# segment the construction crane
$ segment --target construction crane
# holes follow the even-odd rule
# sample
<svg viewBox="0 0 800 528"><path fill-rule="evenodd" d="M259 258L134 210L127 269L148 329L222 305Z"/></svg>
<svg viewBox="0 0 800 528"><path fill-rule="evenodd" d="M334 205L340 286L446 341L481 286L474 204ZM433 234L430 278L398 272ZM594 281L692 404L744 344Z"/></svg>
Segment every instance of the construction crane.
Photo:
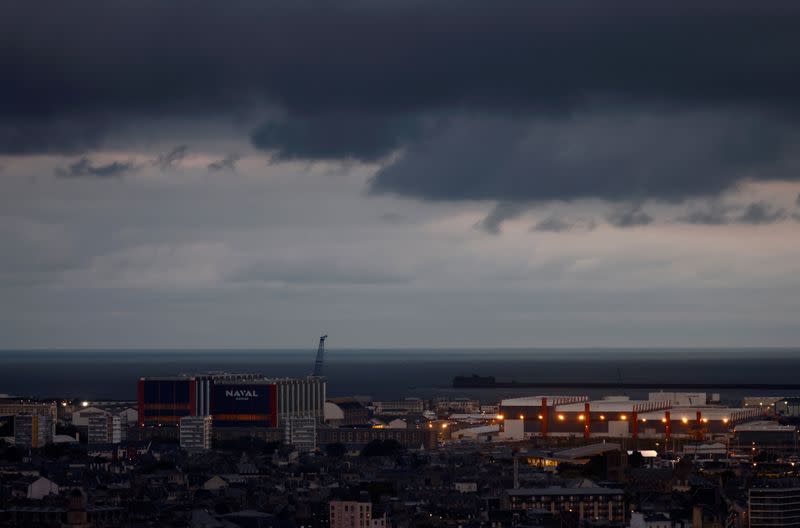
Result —
<svg viewBox="0 0 800 528"><path fill-rule="evenodd" d="M313 374L315 376L323 376L324 352L324 346L327 335L324 335L319 338L319 342L315 364Z"/></svg>

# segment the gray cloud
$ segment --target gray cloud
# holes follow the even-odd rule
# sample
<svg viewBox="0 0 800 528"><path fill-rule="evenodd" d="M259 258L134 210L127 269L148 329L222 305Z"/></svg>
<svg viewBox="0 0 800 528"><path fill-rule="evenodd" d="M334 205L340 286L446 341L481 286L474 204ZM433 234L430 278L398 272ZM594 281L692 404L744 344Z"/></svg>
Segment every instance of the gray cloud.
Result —
<svg viewBox="0 0 800 528"><path fill-rule="evenodd" d="M137 168L133 162L123 162L115 161L111 163L103 165L94 165L88 157L84 157L64 168L58 168L55 172L58 177L67 178L90 178L105 179L122 177L125 174L136 170Z"/></svg>
<svg viewBox="0 0 800 528"><path fill-rule="evenodd" d="M743 212L736 218L736 222L740 223L757 225L774 223L783 220L788 216L784 209L776 208L765 202L755 202L746 206Z"/></svg>
<svg viewBox="0 0 800 528"><path fill-rule="evenodd" d="M675 219L677 222L700 225L725 225L731 223L730 213L738 208L735 206L729 205L714 201L705 208L694 208L686 214Z"/></svg>
<svg viewBox="0 0 800 528"><path fill-rule="evenodd" d="M716 201L710 203L704 208L695 208L685 215L675 218L676 222L701 225L716 225L749 224L753 225L770 224L785 220L788 216L787 212L782 208L775 206L763 201L749 203L745 205L735 204L726 204Z"/></svg>
<svg viewBox="0 0 800 528"><path fill-rule="evenodd" d="M517 218L523 214L530 206L529 204L513 202L498 202L484 219L477 223L475 227L483 230L490 234L496 235L500 234L502 223L508 220Z"/></svg>
<svg viewBox="0 0 800 528"><path fill-rule="evenodd" d="M240 158L238 155L230 154L219 160L213 162L207 165L208 170L213 172L226 171L236 171L236 164Z"/></svg>
<svg viewBox="0 0 800 528"><path fill-rule="evenodd" d="M575 226L571 223L565 221L555 216L550 216L538 222L533 226L532 230L537 231L558 233L572 230Z"/></svg>
<svg viewBox="0 0 800 528"><path fill-rule="evenodd" d="M225 279L234 283L263 283L314 284L362 285L389 285L406 283L411 280L408 275L387 270L376 269L361 265L350 263L345 265L325 260L304 259L296 261L282 260L270 260L250 264L229 274Z"/></svg>
<svg viewBox="0 0 800 528"><path fill-rule="evenodd" d="M606 220L612 225L616 227L624 228L648 225L653 222L654 218L642 210L641 204L629 204L617 207L606 216Z"/></svg>
<svg viewBox="0 0 800 528"><path fill-rule="evenodd" d="M181 164L186 154L188 147L185 145L180 145L166 153L159 155L157 159L153 161L153 165L157 166L162 170L169 169Z"/></svg>

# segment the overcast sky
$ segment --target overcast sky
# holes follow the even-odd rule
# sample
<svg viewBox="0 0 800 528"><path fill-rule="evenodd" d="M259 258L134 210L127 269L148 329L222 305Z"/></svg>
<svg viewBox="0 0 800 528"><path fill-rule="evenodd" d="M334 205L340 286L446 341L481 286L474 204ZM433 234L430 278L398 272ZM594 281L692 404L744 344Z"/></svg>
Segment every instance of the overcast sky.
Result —
<svg viewBox="0 0 800 528"><path fill-rule="evenodd" d="M318 334L329 333L331 347L800 346L800 5L793 1L391 1L172 2L91 0L78 3L35 1L0 6L0 347L313 347Z"/></svg>

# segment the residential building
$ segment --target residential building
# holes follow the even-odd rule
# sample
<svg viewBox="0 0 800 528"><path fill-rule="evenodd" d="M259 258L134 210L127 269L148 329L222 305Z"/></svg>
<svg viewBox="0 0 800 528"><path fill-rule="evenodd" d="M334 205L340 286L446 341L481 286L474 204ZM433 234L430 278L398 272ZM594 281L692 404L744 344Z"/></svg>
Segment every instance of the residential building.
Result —
<svg viewBox="0 0 800 528"><path fill-rule="evenodd" d="M780 527L785 528L800 528L800 479L792 478L783 478L779 479L767 479L756 481L749 490L749 500L748 500L750 528Z"/></svg>
<svg viewBox="0 0 800 528"><path fill-rule="evenodd" d="M89 444L119 444L127 439L127 419L126 415L114 415L99 413L88 417L88 433L87 438Z"/></svg>
<svg viewBox="0 0 800 528"><path fill-rule="evenodd" d="M50 414L17 414L14 419L14 437L16 446L24 448L40 448L47 444L53 442L55 430L55 424Z"/></svg>
<svg viewBox="0 0 800 528"><path fill-rule="evenodd" d="M507 490L509 506L513 510L527 510L532 509L549 511L554 514L561 512L569 512L577 514L579 520L625 521L624 494L623 490L601 487L590 487L568 488L552 486L545 488L524 488Z"/></svg>
<svg viewBox="0 0 800 528"><path fill-rule="evenodd" d="M373 519L372 505L370 502L350 501L340 501L336 500L329 503L329 524L330 528L386 528L388 525L386 514Z"/></svg>
<svg viewBox="0 0 800 528"><path fill-rule="evenodd" d="M212 441L212 416L192 416L180 418L180 446L187 451L205 451L211 449Z"/></svg>
<svg viewBox="0 0 800 528"><path fill-rule="evenodd" d="M292 445L301 451L306 452L315 450L317 445L317 438L316 429L317 423L315 417L291 417L284 420L285 441L287 444Z"/></svg>

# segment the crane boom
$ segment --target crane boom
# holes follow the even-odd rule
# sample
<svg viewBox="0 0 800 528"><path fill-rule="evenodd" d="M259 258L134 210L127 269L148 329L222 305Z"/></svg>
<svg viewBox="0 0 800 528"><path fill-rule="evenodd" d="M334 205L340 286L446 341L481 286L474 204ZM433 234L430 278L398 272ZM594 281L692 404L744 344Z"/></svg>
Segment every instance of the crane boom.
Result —
<svg viewBox="0 0 800 528"><path fill-rule="evenodd" d="M315 376L323 376L324 354L324 346L327 335L324 335L319 338L319 342L315 364L313 374Z"/></svg>

